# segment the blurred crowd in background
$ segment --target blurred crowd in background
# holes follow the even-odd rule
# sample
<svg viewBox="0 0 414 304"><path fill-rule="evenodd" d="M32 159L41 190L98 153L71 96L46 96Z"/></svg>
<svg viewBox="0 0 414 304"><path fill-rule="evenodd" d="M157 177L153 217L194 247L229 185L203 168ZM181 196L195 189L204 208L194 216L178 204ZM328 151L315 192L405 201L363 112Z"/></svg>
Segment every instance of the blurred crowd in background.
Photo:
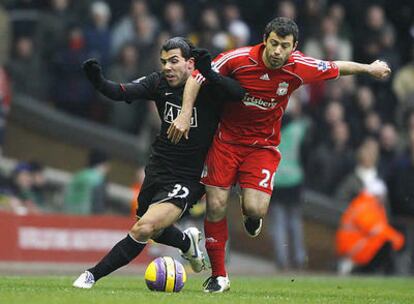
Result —
<svg viewBox="0 0 414 304"><path fill-rule="evenodd" d="M374 180L383 184L383 192L393 217L414 217L414 109L414 4L408 0L383 1L335 0L271 0L251 1L155 0L105 1L87 0L81 1L59 0L2 0L0 6L0 144L13 94L26 94L69 114L106 125L139 136L142 132L157 133L159 122L155 109L149 101L136 102L131 105L110 102L95 92L81 71L81 63L91 56L98 59L107 78L119 82L128 82L160 69L159 48L164 40L173 36L186 36L198 46L209 49L213 56L230 49L261 42L264 25L275 16L284 16L296 20L300 30L298 49L309 56L329 60L351 60L366 63L379 59L386 61L394 72L386 81L377 81L363 76L342 78L336 81L322 82L304 87L292 96L285 119L284 130L288 134L287 126L295 125L300 143L283 147L282 154L297 166L301 172L293 182L284 172L284 167L276 178L276 203L287 204L294 198L300 207L300 197L291 194L305 187L334 198L345 206L364 188ZM34 176L29 191L24 191L26 173L35 174L40 171L41 165L34 163L21 163L15 169L9 181L9 190L15 193L17 198L32 201L34 209L43 209L42 194L38 192ZM281 192L280 201L277 197L279 185ZM286 136L281 141L288 141L293 137ZM303 263L304 257L299 257L299 263Z"/></svg>

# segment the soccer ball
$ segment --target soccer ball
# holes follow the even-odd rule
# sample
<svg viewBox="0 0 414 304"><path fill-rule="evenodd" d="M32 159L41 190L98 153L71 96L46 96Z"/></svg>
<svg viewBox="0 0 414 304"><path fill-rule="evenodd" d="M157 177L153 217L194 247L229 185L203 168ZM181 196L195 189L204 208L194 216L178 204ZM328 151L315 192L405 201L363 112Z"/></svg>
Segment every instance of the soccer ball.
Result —
<svg viewBox="0 0 414 304"><path fill-rule="evenodd" d="M164 257L159 257L153 260L147 267L145 274L145 280L148 288L153 291L172 292L179 292L183 288L186 281L187 277L185 270L183 266L180 262L176 260L171 257L166 256Z"/></svg>

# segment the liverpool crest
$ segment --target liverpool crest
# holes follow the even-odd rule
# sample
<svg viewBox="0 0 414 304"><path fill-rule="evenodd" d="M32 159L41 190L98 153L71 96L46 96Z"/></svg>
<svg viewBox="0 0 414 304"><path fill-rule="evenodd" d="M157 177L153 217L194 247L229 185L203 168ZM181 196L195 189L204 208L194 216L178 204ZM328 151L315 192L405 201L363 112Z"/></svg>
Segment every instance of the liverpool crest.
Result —
<svg viewBox="0 0 414 304"><path fill-rule="evenodd" d="M279 96L283 96L287 94L288 92L288 88L289 84L286 82L281 82L278 87L276 93Z"/></svg>

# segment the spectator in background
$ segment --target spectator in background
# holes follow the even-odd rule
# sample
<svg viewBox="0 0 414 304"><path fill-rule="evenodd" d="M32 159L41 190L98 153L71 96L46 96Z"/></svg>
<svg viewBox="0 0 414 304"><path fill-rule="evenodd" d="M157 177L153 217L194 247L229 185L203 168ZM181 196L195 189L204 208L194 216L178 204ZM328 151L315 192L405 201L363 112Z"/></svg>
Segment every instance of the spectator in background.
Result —
<svg viewBox="0 0 414 304"><path fill-rule="evenodd" d="M43 209L47 208L46 203L47 205L46 193L48 186L45 177L44 172L44 168L42 164L36 161L31 161L29 164L31 171L30 170L32 177L32 187L31 187L33 195L34 201L36 205L42 207L42 210Z"/></svg>
<svg viewBox="0 0 414 304"><path fill-rule="evenodd" d="M301 41L305 42L307 38L311 37L314 33L318 33L320 26L320 22L323 18L326 8L326 1L322 0L305 0L303 4L298 7L299 11L297 20L300 21L301 26L300 27L302 36Z"/></svg>
<svg viewBox="0 0 414 304"><path fill-rule="evenodd" d="M82 117L93 118L93 113L91 113L91 106L94 94L86 78L81 75L81 63L86 60L89 56L85 43L84 34L82 28L76 24L71 26L67 29L66 36L66 46L54 54L53 61L53 65L52 94L55 105L60 109L74 115Z"/></svg>
<svg viewBox="0 0 414 304"><path fill-rule="evenodd" d="M313 36L306 40L304 47L304 53L311 57L320 58L326 58L329 60L341 60L348 61L352 59L352 45L349 40L339 36L339 30L337 22L331 17L327 16L322 19L320 27L320 31L317 31L318 34Z"/></svg>
<svg viewBox="0 0 414 304"><path fill-rule="evenodd" d="M236 48L248 45L250 41L250 37L251 35L249 26L242 20L241 15L239 8L236 4L232 3L227 3L223 9L223 13L224 23L227 31L230 35L233 41L231 48Z"/></svg>
<svg viewBox="0 0 414 304"><path fill-rule="evenodd" d="M102 1L96 1L91 4L90 9L90 24L84 28L86 46L88 50L88 54L92 57L97 58L106 69L110 63L110 58L111 36L109 26L111 16L111 12L110 8L106 2Z"/></svg>
<svg viewBox="0 0 414 304"><path fill-rule="evenodd" d="M404 242L404 236L390 225L389 225L385 206L386 188L382 181L374 178L364 185L363 191L352 200L342 216L336 237L336 250L338 255L341 260L339 264L339 271L341 274L356 273L374 273L393 274L395 270L393 255L393 251L399 251L403 248Z"/></svg>
<svg viewBox="0 0 414 304"><path fill-rule="evenodd" d="M105 209L106 193L106 176L110 168L108 157L104 153L97 150L92 150L89 156L88 167L74 174L65 191L64 204L64 212L72 214L81 214L85 215L92 214L99 214L104 213Z"/></svg>
<svg viewBox="0 0 414 304"><path fill-rule="evenodd" d="M364 189L369 186L372 182L377 181L383 182L378 173L377 166L379 155L379 145L377 140L371 137L367 137L358 148L356 157L357 163L352 173L342 176L345 176L337 188L335 196L340 203L347 204L352 200Z"/></svg>
<svg viewBox="0 0 414 304"><path fill-rule="evenodd" d="M351 30L346 22L346 13L345 9L343 5L339 3L332 3L329 7L327 14L335 23L338 30L339 37L343 38L344 39L352 39L352 34Z"/></svg>
<svg viewBox="0 0 414 304"><path fill-rule="evenodd" d="M163 11L163 24L164 30L168 32L172 37L176 36L185 37L189 34L190 30L190 24L188 24L187 19L185 15L185 10L182 3L178 1L169 1L166 5Z"/></svg>
<svg viewBox="0 0 414 304"><path fill-rule="evenodd" d="M77 21L75 14L70 10L70 0L50 0L50 9L47 11L42 11L36 28L35 43L40 52L41 58L46 63L50 62L50 59L54 57L54 53L65 47L67 34L66 36L67 27Z"/></svg>
<svg viewBox="0 0 414 304"><path fill-rule="evenodd" d="M332 125L325 132L330 130L328 141L322 143L313 150L310 154L307 165L307 185L314 190L316 190L328 195L332 195L339 184L342 178L352 171L354 160L353 150L351 149L349 128L346 122L340 121Z"/></svg>
<svg viewBox="0 0 414 304"><path fill-rule="evenodd" d="M414 87L413 83L414 75L414 41L411 47L411 60L406 64L402 68L396 72L392 85L393 92L396 94L398 102L397 111L397 121L402 122L405 116L409 110L414 108ZM401 123L399 127L402 127Z"/></svg>
<svg viewBox="0 0 414 304"><path fill-rule="evenodd" d="M134 103L129 105L125 103L110 103L109 120L110 125L118 129L129 133L138 134L145 123L149 105L147 101ZM112 65L108 72L109 78L120 83L127 83L139 78L142 73L139 67L138 60L139 62L139 53L135 45L131 43L127 43L121 48L118 59L114 65Z"/></svg>
<svg viewBox="0 0 414 304"><path fill-rule="evenodd" d="M1 40L0 47L0 66L3 66L8 60L10 56L11 31L10 17L6 10L4 9L3 4L0 4L0 42Z"/></svg>
<svg viewBox="0 0 414 304"><path fill-rule="evenodd" d="M367 135L366 130L365 120L369 113L375 111L376 100L373 92L370 86L362 85L357 87L355 96L352 102L349 106L349 114L347 118L349 122L353 139L354 146L359 146L360 144Z"/></svg>
<svg viewBox="0 0 414 304"><path fill-rule="evenodd" d="M40 213L40 205L37 205L36 195L33 191L33 180L30 163L22 162L17 164L12 173L12 185L11 183L12 194L27 210L28 213Z"/></svg>
<svg viewBox="0 0 414 304"><path fill-rule="evenodd" d="M146 18L146 20L155 31L158 31L159 27L159 23L156 17L149 12L148 4L146 0L132 0L131 3L130 9L127 15L121 18L113 27L111 37L111 50L112 56L116 57L120 49L125 43L135 41L137 33L136 28L137 20L144 18Z"/></svg>
<svg viewBox="0 0 414 304"><path fill-rule="evenodd" d="M406 252L408 257L404 272L408 274L414 274L414 186L414 118L414 114L412 113L409 118L408 135L408 144L405 150L392 164L387 180L387 185L389 190L390 208L395 222L404 232L407 241Z"/></svg>
<svg viewBox="0 0 414 304"><path fill-rule="evenodd" d="M296 7L293 1L289 0L278 1L276 16L284 17L289 18L296 21L297 13Z"/></svg>
<svg viewBox="0 0 414 304"><path fill-rule="evenodd" d="M0 65L0 156L2 155L2 151L4 142L5 128L6 126L7 116L9 112L11 101L11 91L9 78L4 68Z"/></svg>
<svg viewBox="0 0 414 304"><path fill-rule="evenodd" d="M23 36L17 38L14 47L13 56L7 66L9 72L12 80L13 89L16 93L29 95L43 101L47 98L47 87L48 77L38 53L36 53L33 38Z"/></svg>
<svg viewBox="0 0 414 304"><path fill-rule="evenodd" d="M144 54L147 56L141 56L139 61L140 71L143 74L147 74L153 71L153 69L159 66L159 62L158 52L159 48L158 41L159 34L158 27L152 20L149 16L145 16L135 20L134 26L135 32L135 36L133 41L136 45L140 54Z"/></svg>
<svg viewBox="0 0 414 304"><path fill-rule="evenodd" d="M393 164L388 179L389 194L391 205L391 210L395 216L404 217L409 217L414 219L414 142L414 126L409 126L409 132L408 147L401 156L398 157Z"/></svg>
<svg viewBox="0 0 414 304"><path fill-rule="evenodd" d="M301 147L304 141L309 122L303 115L301 105L299 100L291 97L283 120L283 126L281 130L283 140L279 146L279 150L284 156L275 175L274 184L277 188L273 193L271 200L271 216L274 225L272 231L273 245L276 256L276 264L279 270L286 270L292 267L297 269L301 269L305 266L306 260L306 253L304 243L301 205L302 201L302 190L304 182L304 171L301 162ZM291 262L289 256L293 257Z"/></svg>
<svg viewBox="0 0 414 304"><path fill-rule="evenodd" d="M380 150L380 156L378 166L379 175L386 180L391 172L392 165L397 156L399 152L399 136L395 127L393 124L387 123L382 126L380 130L379 138Z"/></svg>
<svg viewBox="0 0 414 304"><path fill-rule="evenodd" d="M201 12L197 31L190 34L189 37L192 42L199 47L208 49L213 57L214 57L225 50L231 49L231 40L229 34L226 33L222 27L219 15L216 8L212 7L205 7Z"/></svg>
<svg viewBox="0 0 414 304"><path fill-rule="evenodd" d="M373 110L373 111L368 112L365 118L364 123L365 136L370 136L376 138L378 138L380 134L380 130L382 125L382 120L378 112Z"/></svg>
<svg viewBox="0 0 414 304"><path fill-rule="evenodd" d="M380 5L375 4L368 7L366 11L365 22L362 27L362 28L357 31L357 36L354 44L356 55L356 59L365 62L371 62L376 59L381 57L381 53L383 49L383 46L381 42L381 37L386 30L394 31L393 27L386 18L384 10Z"/></svg>

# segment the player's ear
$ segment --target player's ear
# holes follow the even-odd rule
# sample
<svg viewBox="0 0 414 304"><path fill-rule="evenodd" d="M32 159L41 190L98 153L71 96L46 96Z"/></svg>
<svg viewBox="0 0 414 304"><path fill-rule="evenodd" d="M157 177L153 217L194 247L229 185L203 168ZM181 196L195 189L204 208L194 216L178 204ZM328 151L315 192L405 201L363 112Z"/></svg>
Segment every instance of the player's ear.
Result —
<svg viewBox="0 0 414 304"><path fill-rule="evenodd" d="M264 33L263 38L263 44L266 45L266 36Z"/></svg>
<svg viewBox="0 0 414 304"><path fill-rule="evenodd" d="M295 51L298 45L298 41L297 40L294 44L292 51L292 52Z"/></svg>
<svg viewBox="0 0 414 304"><path fill-rule="evenodd" d="M187 62L188 62L189 66L188 65L189 69L193 69L191 70L195 69L195 59L194 57L190 57Z"/></svg>

